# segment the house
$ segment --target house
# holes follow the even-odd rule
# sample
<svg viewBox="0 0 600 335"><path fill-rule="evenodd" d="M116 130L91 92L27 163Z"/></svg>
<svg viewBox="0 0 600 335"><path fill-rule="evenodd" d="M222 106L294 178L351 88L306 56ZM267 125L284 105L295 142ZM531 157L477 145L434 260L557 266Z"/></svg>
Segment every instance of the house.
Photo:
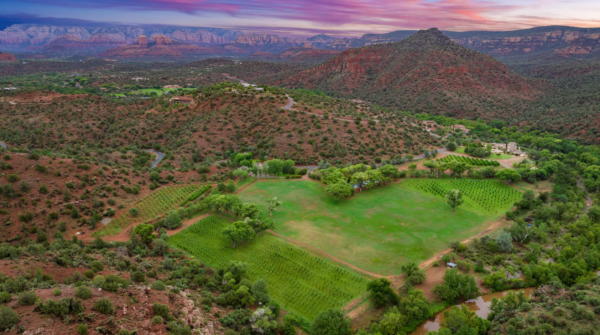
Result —
<svg viewBox="0 0 600 335"><path fill-rule="evenodd" d="M446 264L448 268L453 268L457 267L457 264L450 262L449 262Z"/></svg>
<svg viewBox="0 0 600 335"><path fill-rule="evenodd" d="M164 86L163 87L163 88L168 89L175 89L182 88L178 85L166 85Z"/></svg>
<svg viewBox="0 0 600 335"><path fill-rule="evenodd" d="M148 80L148 78L140 77L133 77L135 78L131 78L131 80L138 81Z"/></svg>
<svg viewBox="0 0 600 335"><path fill-rule="evenodd" d="M168 100L172 104L177 103L183 105L191 105L195 102L194 101L191 97L178 96L176 96Z"/></svg>
<svg viewBox="0 0 600 335"><path fill-rule="evenodd" d="M469 133L470 130L463 125L453 125L449 127L451 130L456 131L460 130L461 131L465 134Z"/></svg>

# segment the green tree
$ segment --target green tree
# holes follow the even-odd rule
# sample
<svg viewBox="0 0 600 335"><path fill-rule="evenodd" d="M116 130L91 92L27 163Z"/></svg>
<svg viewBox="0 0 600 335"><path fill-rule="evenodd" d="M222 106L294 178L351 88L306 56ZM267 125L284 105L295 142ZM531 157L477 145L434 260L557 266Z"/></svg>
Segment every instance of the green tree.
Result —
<svg viewBox="0 0 600 335"><path fill-rule="evenodd" d="M152 225L141 223L143 224L139 224L134 228L133 232L139 236L143 244L149 244L152 240L154 236L153 237L154 230L154 226Z"/></svg>
<svg viewBox="0 0 600 335"><path fill-rule="evenodd" d="M137 208L133 207L129 210L129 211L131 215L131 216L136 217L139 215L139 210Z"/></svg>
<svg viewBox="0 0 600 335"><path fill-rule="evenodd" d="M447 204L455 211L456 207L460 206L464 201L462 198L462 193L458 190L450 190L446 195L447 200Z"/></svg>
<svg viewBox="0 0 600 335"><path fill-rule="evenodd" d="M406 326L409 320L407 316L402 314L398 310L395 306L384 314L378 326L379 333L383 335L393 335L402 334L401 329Z"/></svg>
<svg viewBox="0 0 600 335"><path fill-rule="evenodd" d="M278 201L277 197L273 197L272 199L267 200L268 205L270 213L270 216L272 216L272 212L278 207L282 204L282 201Z"/></svg>
<svg viewBox="0 0 600 335"><path fill-rule="evenodd" d="M249 173L246 171L242 169L238 169L233 172L233 176L237 177L238 178L243 181L244 180L249 176Z"/></svg>
<svg viewBox="0 0 600 335"><path fill-rule="evenodd" d="M441 298L452 304L456 302L458 298L463 297L466 299L471 299L480 295L475 279L467 274L463 274L457 269L450 269L445 272L442 283L441 285L435 285L433 291L435 293Z"/></svg>
<svg viewBox="0 0 600 335"><path fill-rule="evenodd" d="M0 329L5 330L5 329L9 329L13 327L20 322L20 319L18 315L13 309L3 305L1 306L0 307Z"/></svg>
<svg viewBox="0 0 600 335"><path fill-rule="evenodd" d="M164 221L164 226L169 229L174 229L179 228L182 224L182 220L179 216L176 211L171 211L166 217Z"/></svg>
<svg viewBox="0 0 600 335"><path fill-rule="evenodd" d="M512 237L510 233L506 231L503 231L496 239L497 244L502 252L510 252L513 248L512 241Z"/></svg>
<svg viewBox="0 0 600 335"><path fill-rule="evenodd" d="M353 187L353 186L345 182L340 182L332 184L328 185L325 189L325 192L333 196L336 203L341 197L346 197L352 195Z"/></svg>
<svg viewBox="0 0 600 335"><path fill-rule="evenodd" d="M222 234L228 238L232 240L233 246L235 249L237 241L248 240L254 238L256 234L254 230L250 225L243 221L237 221L223 229Z"/></svg>
<svg viewBox="0 0 600 335"><path fill-rule="evenodd" d="M470 311L467 306L463 304L461 307L453 306L448 310L444 312L444 321L441 326L449 330L453 334L486 334L491 323L491 322L478 317L474 311Z"/></svg>
<svg viewBox="0 0 600 335"><path fill-rule="evenodd" d="M446 144L446 149L450 151L455 151L458 147L458 145L454 142L451 141Z"/></svg>
<svg viewBox="0 0 600 335"><path fill-rule="evenodd" d="M380 278L367 283L367 291L370 292L370 295L373 300L375 306L380 307L385 306L389 304L395 304L398 302L399 298L395 291L391 288L391 283L388 279L384 278Z"/></svg>
<svg viewBox="0 0 600 335"><path fill-rule="evenodd" d="M521 178L520 174L516 171L511 169L504 169L502 170L497 172L495 177L501 180L505 180L508 185L511 182L516 182L520 180Z"/></svg>
<svg viewBox="0 0 600 335"><path fill-rule="evenodd" d="M265 163L267 166L267 170L270 175L274 175L277 176L282 174L283 172L284 163L282 160L278 159L272 159L274 160L270 160Z"/></svg>
<svg viewBox="0 0 600 335"><path fill-rule="evenodd" d="M316 317L311 327L311 335L351 335L352 332L350 327L351 323L350 319L344 315L343 311L335 309L329 309L320 312Z"/></svg>

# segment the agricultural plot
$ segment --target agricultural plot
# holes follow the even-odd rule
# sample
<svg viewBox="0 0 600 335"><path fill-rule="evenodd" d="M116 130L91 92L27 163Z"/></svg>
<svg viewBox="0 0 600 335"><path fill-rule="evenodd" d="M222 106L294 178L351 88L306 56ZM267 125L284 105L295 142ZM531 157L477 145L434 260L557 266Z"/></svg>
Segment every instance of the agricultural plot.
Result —
<svg viewBox="0 0 600 335"><path fill-rule="evenodd" d="M456 161L469 164L473 166L499 166L500 164L499 162L477 158L455 155L448 155L438 160L442 162L448 163L452 161Z"/></svg>
<svg viewBox="0 0 600 335"><path fill-rule="evenodd" d="M465 201L464 205L475 211L500 215L508 208L522 197L522 193L500 181L496 180L474 180L468 179L448 180L414 179L410 179L403 182L403 185L408 188L426 192L439 197L445 197L448 191L455 189L461 190Z"/></svg>
<svg viewBox="0 0 600 335"><path fill-rule="evenodd" d="M355 196L335 202L332 196L326 194L321 183L309 181L292 181L278 180L258 181L238 193L242 201L256 203L266 217L269 213L265 200L277 196L283 203L273 214L277 232L289 238L293 238L367 271L384 275L396 275L401 273L400 267L408 262L421 263L448 247L448 242L465 240L483 231L505 211L511 209L513 200L520 195L515 189L510 198L491 207L492 211L485 210L486 198L481 199L481 205L474 200L453 211L440 196L421 189L410 180L361 192ZM497 191L510 192L501 182L483 181L472 186L486 189L490 196ZM469 195L477 193L476 189L469 191L465 185L464 190ZM447 181L427 179L423 181L439 182L443 185Z"/></svg>
<svg viewBox="0 0 600 335"><path fill-rule="evenodd" d="M278 238L267 234L233 248L230 242L220 232L231 222L216 215L203 219L168 239L169 244L186 252L212 267L221 268L227 265L229 261L241 261L249 264L249 276L252 281L262 278L269 284L269 294L289 312L293 312L309 320L313 319L320 311L330 308L340 308L363 293L366 289L367 280L353 273L332 264Z"/></svg>
<svg viewBox="0 0 600 335"><path fill-rule="evenodd" d="M207 187L200 185L178 185L161 188L147 197L137 202L129 208L134 207L139 210L139 214L136 218L132 218L127 211L112 221L105 227L99 231L95 232L93 236L103 236L118 233L121 229L130 225L134 222L142 222L156 217L176 208L181 203L195 193Z"/></svg>

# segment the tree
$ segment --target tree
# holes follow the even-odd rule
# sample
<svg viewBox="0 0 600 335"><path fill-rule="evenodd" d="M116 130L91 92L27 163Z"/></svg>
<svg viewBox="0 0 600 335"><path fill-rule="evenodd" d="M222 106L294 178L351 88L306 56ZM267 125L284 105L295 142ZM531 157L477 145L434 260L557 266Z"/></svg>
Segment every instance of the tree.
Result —
<svg viewBox="0 0 600 335"><path fill-rule="evenodd" d="M452 304L456 302L458 298L463 297L466 299L471 299L480 295L475 279L467 274L463 274L457 269L451 269L446 271L443 277L443 281L441 285L435 285L433 291L435 293L441 298Z"/></svg>
<svg viewBox="0 0 600 335"><path fill-rule="evenodd" d="M393 335L402 334L401 329L406 326L409 320L407 316L402 314L398 311L397 307L394 307L384 314L384 315L379 323L378 328L380 334L385 335Z"/></svg>
<svg viewBox="0 0 600 335"><path fill-rule="evenodd" d="M364 185L369 179L368 175L366 173L362 172L356 172L358 173L354 173L351 178L351 183L357 185L362 191L362 188Z"/></svg>
<svg viewBox="0 0 600 335"><path fill-rule="evenodd" d="M234 249L238 241L247 240L254 238L256 234L253 228L248 224L244 221L237 221L227 227L223 229L222 234L232 240Z"/></svg>
<svg viewBox="0 0 600 335"><path fill-rule="evenodd" d="M272 199L267 200L268 205L270 213L270 216L272 216L272 212L276 210L276 208L282 204L282 202L280 201L278 201L277 197L273 197Z"/></svg>
<svg viewBox="0 0 600 335"><path fill-rule="evenodd" d="M403 273L405 273L407 278L409 277L419 269L419 268L416 263L412 262L410 262L406 264L401 266L401 269Z"/></svg>
<svg viewBox="0 0 600 335"><path fill-rule="evenodd" d="M512 242L512 237L510 233L506 231L503 231L496 239L496 241L501 251L505 252L509 252L511 251L513 247Z"/></svg>
<svg viewBox="0 0 600 335"><path fill-rule="evenodd" d="M417 166L417 164L413 163L414 164L410 164L408 167L409 172L410 176L411 176L415 177L414 176L416 172Z"/></svg>
<svg viewBox="0 0 600 335"><path fill-rule="evenodd" d="M453 306L448 310L444 312L444 321L441 326L448 329L453 334L486 334L491 322L478 317L474 311L470 311L467 306L463 304L461 307Z"/></svg>
<svg viewBox="0 0 600 335"><path fill-rule="evenodd" d="M520 180L521 178L520 174L516 171L511 169L504 169L502 170L497 172L495 177L501 180L505 180L508 185L511 182L516 182Z"/></svg>
<svg viewBox="0 0 600 335"><path fill-rule="evenodd" d="M133 207L129 210L129 211L131 215L131 216L136 217L139 215L139 210L137 208Z"/></svg>
<svg viewBox="0 0 600 335"><path fill-rule="evenodd" d="M284 163L282 160L278 159L274 159L266 162L267 168L268 173L271 175L281 175L283 172Z"/></svg>
<svg viewBox="0 0 600 335"><path fill-rule="evenodd" d="M262 213L261 213L259 208L256 204L252 203L245 203L235 208L235 214L242 218L259 219L262 217Z"/></svg>
<svg viewBox="0 0 600 335"><path fill-rule="evenodd" d="M350 326L352 321L347 317L344 314L341 310L333 309L329 309L320 312L316 317L311 327L311 335L350 335L352 332Z"/></svg>
<svg viewBox="0 0 600 335"><path fill-rule="evenodd" d="M461 205L464 201L462 198L462 193L458 190L450 190L446 195L447 200L447 204L455 211L455 208Z"/></svg>
<svg viewBox="0 0 600 335"><path fill-rule="evenodd" d="M166 217L164 221L164 226L169 229L174 229L179 228L182 224L182 220L179 216L176 211L171 211Z"/></svg>
<svg viewBox="0 0 600 335"><path fill-rule="evenodd" d="M388 279L384 278L380 278L367 283L367 291L370 292L372 298L374 303L376 307L381 307L385 306L389 304L396 304L399 300L399 298L395 291L391 287L391 283Z"/></svg>
<svg viewBox="0 0 600 335"><path fill-rule="evenodd" d="M151 242L153 238L154 228L152 225L141 223L143 224L139 224L134 228L133 232L139 236L144 244L147 244Z"/></svg>
<svg viewBox="0 0 600 335"><path fill-rule="evenodd" d="M458 147L456 143L451 141L446 144L446 149L450 151L455 151Z"/></svg>
<svg viewBox="0 0 600 335"><path fill-rule="evenodd" d="M268 293L268 287L266 281L262 279L258 279L260 280L255 281L252 286L252 293L257 301L263 304L263 305L269 302L270 301L270 297Z"/></svg>
<svg viewBox="0 0 600 335"><path fill-rule="evenodd" d="M344 183L346 182L346 178L343 173L339 170L334 168L330 168L330 169L334 169L336 170L329 172L328 170L324 170L326 171L326 176L322 180L324 184L329 185L339 183Z"/></svg>
<svg viewBox="0 0 600 335"><path fill-rule="evenodd" d="M325 188L325 192L333 196L335 200L336 203L340 197L346 197L352 195L353 187L349 184L345 182L340 182L332 184L329 185Z"/></svg>

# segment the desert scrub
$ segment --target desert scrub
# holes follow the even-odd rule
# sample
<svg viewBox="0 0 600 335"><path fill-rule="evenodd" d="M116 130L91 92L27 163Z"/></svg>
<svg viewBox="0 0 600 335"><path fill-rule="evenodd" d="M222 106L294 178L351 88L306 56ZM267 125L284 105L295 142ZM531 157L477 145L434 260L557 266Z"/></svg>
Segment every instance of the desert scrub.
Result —
<svg viewBox="0 0 600 335"><path fill-rule="evenodd" d="M151 285L151 289L159 291L164 291L166 288L165 284L162 281L158 280L156 281L154 281Z"/></svg>
<svg viewBox="0 0 600 335"><path fill-rule="evenodd" d="M75 297L86 300L92 297L92 293L91 289L85 286L81 286L77 288L75 292Z"/></svg>
<svg viewBox="0 0 600 335"><path fill-rule="evenodd" d="M108 299L104 298L100 298L95 302L93 308L91 309L100 313L109 315L114 313L114 308L111 301Z"/></svg>
<svg viewBox="0 0 600 335"><path fill-rule="evenodd" d="M37 298L37 296L35 292L31 291L32 292L24 292L20 294L19 293L18 300L19 304L22 305L33 305L35 302Z"/></svg>

